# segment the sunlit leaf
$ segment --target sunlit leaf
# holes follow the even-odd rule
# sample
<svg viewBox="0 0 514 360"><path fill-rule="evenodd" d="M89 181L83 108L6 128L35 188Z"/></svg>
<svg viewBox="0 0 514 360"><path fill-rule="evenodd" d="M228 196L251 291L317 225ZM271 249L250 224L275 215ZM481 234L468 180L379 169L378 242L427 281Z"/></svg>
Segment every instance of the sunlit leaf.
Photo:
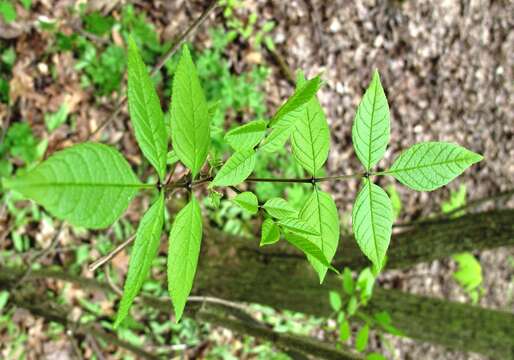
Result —
<svg viewBox="0 0 514 360"><path fill-rule="evenodd" d="M392 230L393 218L392 206L389 198L383 189L372 183L369 179L365 179L364 184L355 201L352 214L353 233L361 250L378 268L382 267L384 259L390 240Z"/></svg>
<svg viewBox="0 0 514 360"><path fill-rule="evenodd" d="M116 319L115 328L125 319L135 298L139 292L150 271L152 263L158 251L163 226L164 216L164 193L161 193L156 201L144 215L139 224L132 252L131 253L128 271L124 287L123 296L120 303Z"/></svg>
<svg viewBox="0 0 514 360"><path fill-rule="evenodd" d="M371 81L358 107L352 129L352 140L355 151L360 161L366 170L370 170L383 156L389 141L390 133L390 127L389 108L386 96L382 87L378 71L375 70Z"/></svg>
<svg viewBox="0 0 514 360"><path fill-rule="evenodd" d="M197 200L193 196L190 201L176 216L172 226L169 238L168 263L168 289L171 297L175 312L176 321L178 322L182 316L186 302L192 288L197 266L201 243L202 233L202 224L201 211Z"/></svg>
<svg viewBox="0 0 514 360"><path fill-rule="evenodd" d="M135 133L136 139L144 155L156 170L161 180L164 180L166 169L167 141L167 134L164 120L164 116L160 105L160 101L152 81L149 75L148 70L139 53L137 46L132 37L129 37L128 46L128 58L127 62L128 72L128 105L130 113L130 117Z"/></svg>
<svg viewBox="0 0 514 360"><path fill-rule="evenodd" d="M171 109L171 131L173 143L173 148L179 158L192 172L193 177L196 176L205 162L208 153L210 141L210 120L209 109L198 76L197 71L191 57L188 47L184 45L179 63L174 75Z"/></svg>
<svg viewBox="0 0 514 360"><path fill-rule="evenodd" d="M130 166L120 153L111 147L96 143L83 143L55 153L46 160L24 175L9 179L3 179L3 188L15 190L42 206L51 214L74 225L95 229L106 228L117 220L124 212L139 189L149 187L140 182L134 174Z"/></svg>
<svg viewBox="0 0 514 360"><path fill-rule="evenodd" d="M457 145L449 143L439 142L425 142L414 145L402 153L394 162L391 168L380 174L390 174L403 184L412 189L420 191L430 191L445 185L455 178L473 164L483 160L482 156Z"/></svg>

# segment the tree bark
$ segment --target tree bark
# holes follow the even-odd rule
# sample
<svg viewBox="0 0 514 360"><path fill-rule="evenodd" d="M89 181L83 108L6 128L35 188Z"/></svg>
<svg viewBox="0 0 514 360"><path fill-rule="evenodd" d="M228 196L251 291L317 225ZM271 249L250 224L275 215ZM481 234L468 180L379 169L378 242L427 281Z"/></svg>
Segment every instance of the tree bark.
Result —
<svg viewBox="0 0 514 360"><path fill-rule="evenodd" d="M340 280L329 275L321 286L317 276L308 264L304 256L291 251L291 247L284 245L277 246L276 250L259 248L256 241L232 237L222 233L206 229L202 247L202 252L193 294L213 296L234 301L252 302L327 317L331 311L328 299L328 291L341 291ZM398 291L377 288L368 308L373 311L387 310L391 315L394 323L405 335L414 339L436 343L458 350L477 352L503 359L514 358L514 314L403 293ZM512 244L514 236L513 210L502 210L467 216L449 221L427 224L395 236L389 251L390 257L389 267L405 267L420 262L447 256L455 252L501 246ZM354 269L366 264L365 260L354 254L347 246L338 256L343 259L340 263L350 264ZM45 276L44 272L38 271L30 276ZM157 302L160 308L170 306ZM63 274L62 279L70 281Z"/></svg>
<svg viewBox="0 0 514 360"><path fill-rule="evenodd" d="M291 253L290 249L266 250L258 248L255 241L239 239L208 230L205 237L194 289L194 293L220 297L236 301L253 302L326 317L331 312L328 300L328 291L341 291L340 281L329 275L323 285L319 284L318 278L302 255ZM471 351L506 359L514 357L514 314L484 309L474 306L403 293L398 291L377 288L370 305L371 310L386 310L391 314L394 324L410 338L432 342L463 351ZM394 237L389 253L388 268L401 268L418 263L448 256L456 252L514 244L514 210L503 210L471 215L441 223L427 224ZM357 268L366 264L365 260L344 249L337 262Z"/></svg>
<svg viewBox="0 0 514 360"><path fill-rule="evenodd" d="M514 246L514 209L504 209L466 215L458 218L444 220L428 221L414 225L401 232L396 234L392 237L388 253L388 261L386 265L388 269L404 269L419 263L431 261L448 257L456 253L467 251L476 251L506 246ZM335 257L333 264L338 269L347 266L357 269L369 266L369 261L362 255L351 234L341 239L342 243ZM282 256L283 250L273 251L267 251L259 250L272 256L275 252Z"/></svg>

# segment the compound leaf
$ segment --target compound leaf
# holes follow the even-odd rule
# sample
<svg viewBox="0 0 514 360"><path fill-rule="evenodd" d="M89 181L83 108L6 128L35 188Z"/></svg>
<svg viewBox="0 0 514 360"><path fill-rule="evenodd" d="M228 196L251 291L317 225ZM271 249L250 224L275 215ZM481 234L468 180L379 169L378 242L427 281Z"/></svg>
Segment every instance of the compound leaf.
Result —
<svg viewBox="0 0 514 360"><path fill-rule="evenodd" d="M254 170L256 163L256 155L253 149L246 149L234 153L221 168L213 180L210 185L211 188L215 186L229 186L236 185L244 181Z"/></svg>
<svg viewBox="0 0 514 360"><path fill-rule="evenodd" d="M317 171L323 166L328 157L330 141L330 133L327 121L323 110L315 95L312 99L303 106L299 108L301 114L299 115L292 132L291 142L293 155L300 165L314 177ZM298 85L301 86L306 81L300 72Z"/></svg>
<svg viewBox="0 0 514 360"><path fill-rule="evenodd" d="M420 191L431 191L445 185L458 176L471 165L482 160L482 156L457 145L443 142L423 142L412 146L401 154L394 162L391 168L382 174L390 174L403 184L412 189Z"/></svg>
<svg viewBox="0 0 514 360"><path fill-rule="evenodd" d="M300 86L298 86L293 94L278 110L273 117L270 122L271 127L285 115L297 109L311 100L319 89L321 85L321 80L319 76L316 77L307 81Z"/></svg>
<svg viewBox="0 0 514 360"><path fill-rule="evenodd" d="M275 243L279 240L280 236L280 230L279 228L273 220L268 218L264 220L262 224L261 233L261 239L260 246L270 245Z"/></svg>
<svg viewBox="0 0 514 360"><path fill-rule="evenodd" d="M304 220L300 219L292 218L286 218L278 221L278 224L283 227L292 232L303 235L303 236L308 235L320 236L319 230L310 225L309 223Z"/></svg>
<svg viewBox="0 0 514 360"><path fill-rule="evenodd" d="M160 101L146 67L138 51L137 46L132 38L129 36L128 47L128 58L127 62L128 70L128 104L131 121L133 125L137 141L144 155L156 170L162 182L164 180L166 169L167 141L167 133L162 110L160 105Z"/></svg>
<svg viewBox="0 0 514 360"><path fill-rule="evenodd" d="M318 232L320 236L308 236L309 240L314 243L320 248L328 262L331 262L336 252L339 241L340 234L339 219L339 214L335 203L330 195L316 188L308 198L300 213L300 218L302 219ZM320 279L320 283L322 283L328 269L314 258L308 256L309 261L318 274Z"/></svg>
<svg viewBox="0 0 514 360"><path fill-rule="evenodd" d="M289 202L284 199L280 198L273 198L266 201L262 207L265 209L268 214L277 219L293 218L297 217L298 213Z"/></svg>
<svg viewBox="0 0 514 360"><path fill-rule="evenodd" d="M232 200L232 201L247 211L252 215L257 213L258 211L258 200L255 194L251 192L248 191L237 194Z"/></svg>
<svg viewBox="0 0 514 360"><path fill-rule="evenodd" d="M140 182L134 174L130 166L120 153L111 147L96 143L82 143L56 153L27 173L12 179L6 179L2 182L5 188L15 190L39 204L55 217L65 220L74 225L94 229L106 228L118 219L125 210L140 188L149 187Z"/></svg>
<svg viewBox="0 0 514 360"><path fill-rule="evenodd" d="M357 242L361 250L379 270L382 266L387 249L389 245L392 230L393 218L393 214L391 202L385 191L378 186L372 183L369 179L364 179L364 185L357 196L352 213L352 225L354 234Z"/></svg>
<svg viewBox="0 0 514 360"><path fill-rule="evenodd" d="M130 257L130 261L122 298L119 307L114 327L118 327L125 318L129 311L134 299L137 295L150 271L153 260L157 254L158 250L163 226L164 216L164 194L162 191L158 198L145 214L139 224L137 231L133 249Z"/></svg>
<svg viewBox="0 0 514 360"><path fill-rule="evenodd" d="M255 120L239 127L235 128L231 130L225 135L225 139L235 151L254 148L262 139L265 135L266 129L266 122L263 120Z"/></svg>
<svg viewBox="0 0 514 360"><path fill-rule="evenodd" d="M177 214L171 229L169 240L168 261L168 288L174 308L177 323L182 316L185 305L192 288L197 266L201 243L202 233L202 224L201 211L198 202L193 196L188 204Z"/></svg>
<svg viewBox="0 0 514 360"><path fill-rule="evenodd" d="M207 157L210 141L210 119L209 110L198 76L197 71L192 60L188 47L184 45L180 59L174 76L171 109L171 131L173 143L173 147L180 160L191 170L193 177L197 175L204 163Z"/></svg>
<svg viewBox="0 0 514 360"><path fill-rule="evenodd" d="M390 123L389 108L386 96L382 87L378 71L375 70L371 81L358 107L352 129L352 139L354 148L359 159L367 171L370 170L384 155L390 136Z"/></svg>

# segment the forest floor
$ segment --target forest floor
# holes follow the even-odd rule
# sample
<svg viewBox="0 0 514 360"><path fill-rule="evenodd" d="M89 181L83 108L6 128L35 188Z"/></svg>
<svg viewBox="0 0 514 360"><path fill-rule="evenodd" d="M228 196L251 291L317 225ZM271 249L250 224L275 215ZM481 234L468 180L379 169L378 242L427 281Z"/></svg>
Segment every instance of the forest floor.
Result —
<svg viewBox="0 0 514 360"><path fill-rule="evenodd" d="M446 188L430 193L416 193L398 185L396 189L403 204L398 221L403 222L440 213L440 205L465 186L468 202L514 188L514 3L509 1L387 1L301 0L281 1L247 0L234 14L245 23L253 13L258 14L255 27L260 28L268 21L276 24L269 34L278 53L290 70L303 69L309 77L322 72L325 83L318 96L331 126L332 144L327 169L328 174L352 173L360 168L351 143L351 128L356 108L373 69L379 69L391 110L391 140L385 158L378 165L384 169L400 151L417 142L433 140L454 142L484 155L485 160L473 167ZM82 50L65 51L55 50L60 44L55 31L43 31L35 23L54 20L59 31L68 36L75 33L83 35L96 46L106 47L106 40L123 47L123 31L115 28L106 36L85 33L83 18L69 10L74 0L33 0L29 11L17 4L18 19L9 25L0 19L0 40L4 49L12 48L16 52L9 83L9 105L0 101L0 128L5 129L22 119L29 124L36 138L48 140L46 154L84 140L113 110L120 92L113 91L98 97L98 87L91 86L91 78L104 76L91 71L89 83L85 80L83 68L77 65L84 60ZM386 272L379 280L382 285L420 294L469 303L469 298L452 277L457 263L448 259L417 266L407 271ZM266 107L275 110L294 88L286 78L286 71L266 49L250 46L241 38L227 46L224 54L233 73L241 73L254 66L264 65L272 71L262 86ZM474 254L482 266L484 292L478 302L480 306L514 312L514 249L498 249ZM136 10L145 12L161 43L170 42L199 16L206 2L177 0L171 1L134 1ZM29 358L67 359L70 355L65 335L49 341L47 324L21 311L13 318L19 326L30 330ZM441 347L388 336L393 346L395 359L484 359L480 356L451 352ZM142 165L142 159L127 123L127 114L125 109L119 118L94 139L117 145L133 165ZM330 185L345 225L349 229L352 203L359 185L357 180ZM16 236L27 236L40 246L46 246L58 228L49 222L30 222L17 228ZM219 11L207 20L190 41L200 51L212 45L208 29L227 25L228 19ZM119 19L124 1L89 1L90 7ZM56 114L66 102L68 115L74 119L51 131L48 126L49 114ZM220 328L210 340L232 343L230 348L234 354L244 340ZM88 244L85 234L67 228L59 241L62 247L71 246L77 239ZM134 225L147 204L139 198L130 208L126 218ZM0 231L0 250L7 251L13 248L12 234ZM118 271L125 272L129 257L123 253L113 263ZM93 249L81 265L87 275L86 264L102 252ZM67 258L63 255L47 259L45 265L65 263ZM478 209L501 205L514 206L514 200L486 204ZM0 208L0 227L8 228L9 219ZM378 336L370 342L371 349L380 347ZM10 339L0 331L0 345ZM20 160L14 160L14 165L21 166Z"/></svg>

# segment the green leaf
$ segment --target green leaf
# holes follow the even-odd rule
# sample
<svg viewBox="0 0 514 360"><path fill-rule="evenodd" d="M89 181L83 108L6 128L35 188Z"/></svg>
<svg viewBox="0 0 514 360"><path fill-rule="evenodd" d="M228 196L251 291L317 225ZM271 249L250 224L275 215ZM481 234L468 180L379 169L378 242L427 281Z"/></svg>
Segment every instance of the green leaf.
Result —
<svg viewBox="0 0 514 360"><path fill-rule="evenodd" d="M390 200L384 190L372 183L369 179L365 179L364 184L357 197L353 207L352 218L352 224L354 235L361 250L378 268L382 267L384 259L390 240L392 230L393 218L392 206Z"/></svg>
<svg viewBox="0 0 514 360"><path fill-rule="evenodd" d="M167 165L172 165L179 161L179 159L174 150L172 150L168 152L166 160Z"/></svg>
<svg viewBox="0 0 514 360"><path fill-rule="evenodd" d="M12 3L9 1L3 0L5 1L0 1L0 13L3 17L4 21L7 23L14 22L12 21L16 20L17 15L16 10Z"/></svg>
<svg viewBox="0 0 514 360"><path fill-rule="evenodd" d="M329 300L331 308L336 312L340 311L342 307L342 300L340 294L334 291L330 291L329 294Z"/></svg>
<svg viewBox="0 0 514 360"><path fill-rule="evenodd" d="M369 325L365 324L358 332L356 336L355 345L357 351L360 352L364 351L367 347L368 346L369 330Z"/></svg>
<svg viewBox="0 0 514 360"><path fill-rule="evenodd" d="M373 316L377 323L382 329L391 334L397 336L404 336L403 332L398 329L392 325L392 321L390 315L386 311L382 311L373 315Z"/></svg>
<svg viewBox="0 0 514 360"><path fill-rule="evenodd" d="M312 256L325 266L330 267L330 265L319 247L304 237L294 233L285 233L285 239L290 243L300 250L306 255Z"/></svg>
<svg viewBox="0 0 514 360"><path fill-rule="evenodd" d="M315 176L317 172L324 164L328 157L330 142L330 133L327 121L323 110L315 95L309 102L300 108L301 114L295 124L291 139L292 151L295 158L302 167L312 175ZM300 72L298 85L301 86L306 81Z"/></svg>
<svg viewBox="0 0 514 360"><path fill-rule="evenodd" d="M60 126L65 123L68 117L69 110L67 105L64 102L60 107L58 111L54 113L48 113L44 115L44 118L45 124L49 132L52 132Z"/></svg>
<svg viewBox="0 0 514 360"><path fill-rule="evenodd" d="M190 201L177 215L172 226L169 239L168 262L168 289L171 297L175 312L176 320L178 322L182 316L185 305L192 288L197 266L201 243L202 233L202 224L201 211L197 200L193 196Z"/></svg>
<svg viewBox="0 0 514 360"><path fill-rule="evenodd" d="M292 205L284 199L280 198L272 198L265 202L266 203L262 206L268 214L277 219L293 218L298 216L298 210L294 209Z"/></svg>
<svg viewBox="0 0 514 360"><path fill-rule="evenodd" d="M1 291L0 292L0 310L1 312L7 303L9 298L9 292L5 290Z"/></svg>
<svg viewBox="0 0 514 360"><path fill-rule="evenodd" d="M167 135L163 112L161 108L160 101L147 69L140 55L136 44L132 37L129 37L128 44L128 57L127 61L128 81L128 105L130 114L130 118L134 129L136 139L144 155L156 170L161 181L163 181L166 173L167 144Z"/></svg>
<svg viewBox="0 0 514 360"><path fill-rule="evenodd" d="M254 148L262 139L264 137L266 130L266 122L263 120L256 120L231 130L225 135L225 139L233 149L237 151L241 150L250 149Z"/></svg>
<svg viewBox="0 0 514 360"><path fill-rule="evenodd" d="M15 190L39 204L55 217L69 222L74 225L95 229L106 228L120 217L140 188L151 187L140 183L127 162L116 150L108 146L96 143L83 143L55 153L45 161L24 175L9 179L4 179L3 184L4 188Z"/></svg>
<svg viewBox="0 0 514 360"><path fill-rule="evenodd" d="M219 209L221 202L222 194L216 191L209 191L209 198L208 196L210 206L211 206L215 209Z"/></svg>
<svg viewBox="0 0 514 360"><path fill-rule="evenodd" d="M351 331L350 326L348 320L345 319L341 324L340 327L339 341L344 342L346 341L350 338L351 334Z"/></svg>
<svg viewBox="0 0 514 360"><path fill-rule="evenodd" d="M441 202L441 209L444 214L451 213L451 217L458 217L463 215L466 211L459 211L453 214L454 210L458 209L466 205L467 189L465 184L460 184L459 189L456 191L451 190L450 195L450 200Z"/></svg>
<svg viewBox="0 0 514 360"><path fill-rule="evenodd" d="M338 246L340 234L339 219L339 214L336 206L330 194L324 192L315 188L305 203L300 213L300 218L302 219L318 232L320 236L309 236L309 240L313 242L320 248L328 262L331 262L336 252ZM320 279L320 283L322 283L328 269L314 259L308 258L311 264L318 273Z"/></svg>
<svg viewBox="0 0 514 360"><path fill-rule="evenodd" d="M307 81L300 86L298 86L293 94L278 110L273 117L270 122L270 126L272 126L284 116L289 113L297 109L311 100L319 89L321 85L321 80L319 76L316 77Z"/></svg>
<svg viewBox="0 0 514 360"><path fill-rule="evenodd" d="M320 235L319 230L313 227L307 222L305 220L293 218L286 218L278 220L278 224L288 230L298 234L305 235L313 235L318 236ZM311 242L313 241L308 240Z"/></svg>
<svg viewBox="0 0 514 360"><path fill-rule="evenodd" d="M130 261L127 276L125 282L123 294L114 326L118 327L127 316L134 299L139 292L150 271L153 260L157 254L160 242L164 218L164 207L165 199L164 194L162 191L158 198L145 214L139 224L133 249L130 257Z"/></svg>
<svg viewBox="0 0 514 360"><path fill-rule="evenodd" d="M375 277L369 267L368 267L361 271L357 279L357 285L356 287L358 291L359 289L361 302L365 304L371 298L375 281Z"/></svg>
<svg viewBox="0 0 514 360"><path fill-rule="evenodd" d="M259 151L266 153L274 153L282 149L292 133L294 129L295 122L298 120L301 113L301 109L298 109L284 116L272 126L272 130L271 131L262 142L259 147Z"/></svg>
<svg viewBox="0 0 514 360"><path fill-rule="evenodd" d="M482 274L482 269L479 261L470 253L460 253L452 256L453 260L458 263L458 269L453 275L454 278L461 287L462 287L468 292L475 289L481 285L483 279Z"/></svg>
<svg viewBox="0 0 514 360"><path fill-rule="evenodd" d="M343 289L347 295L353 295L355 287L353 278L351 270L349 268L345 268L343 274Z"/></svg>
<svg viewBox="0 0 514 360"><path fill-rule="evenodd" d="M457 145L449 143L439 142L425 142L414 145L402 153L394 162L390 169L379 174L390 174L403 184L412 189L420 191L431 191L445 185L458 176L471 165L482 160L482 156Z"/></svg>
<svg viewBox="0 0 514 360"><path fill-rule="evenodd" d="M356 296L352 295L349 300L347 306L347 310L348 316L353 316L358 308L359 304Z"/></svg>
<svg viewBox="0 0 514 360"><path fill-rule="evenodd" d="M250 213L252 215L257 213L258 211L258 200L255 194L251 192L248 191L237 194L232 200L233 202Z"/></svg>
<svg viewBox="0 0 514 360"><path fill-rule="evenodd" d="M365 360L386 360L388 359L384 356L378 353L371 353L366 356Z"/></svg>
<svg viewBox="0 0 514 360"><path fill-rule="evenodd" d="M171 129L172 133L173 147L179 158L192 172L193 178L198 174L207 157L210 141L210 120L209 109L198 76L197 71L193 63L188 47L184 44L181 57L174 75L171 110Z"/></svg>
<svg viewBox="0 0 514 360"><path fill-rule="evenodd" d="M371 81L358 107L352 129L352 139L354 148L360 161L368 172L384 155L389 140L390 134L390 123L389 108L386 96L382 87L378 71L375 70Z"/></svg>
<svg viewBox="0 0 514 360"><path fill-rule="evenodd" d="M264 220L262 224L261 233L261 239L260 246L270 245L275 243L279 241L280 235L280 230L273 220L268 218Z"/></svg>
<svg viewBox="0 0 514 360"><path fill-rule="evenodd" d="M395 185L391 183L386 189L391 201L393 212L393 217L395 221L399 216L401 212L402 206L401 199Z"/></svg>
<svg viewBox="0 0 514 360"><path fill-rule="evenodd" d="M256 163L256 155L253 149L245 149L247 150L242 150L235 153L226 161L214 178L210 185L211 188L217 186L231 186L236 185L244 181L254 170Z"/></svg>

